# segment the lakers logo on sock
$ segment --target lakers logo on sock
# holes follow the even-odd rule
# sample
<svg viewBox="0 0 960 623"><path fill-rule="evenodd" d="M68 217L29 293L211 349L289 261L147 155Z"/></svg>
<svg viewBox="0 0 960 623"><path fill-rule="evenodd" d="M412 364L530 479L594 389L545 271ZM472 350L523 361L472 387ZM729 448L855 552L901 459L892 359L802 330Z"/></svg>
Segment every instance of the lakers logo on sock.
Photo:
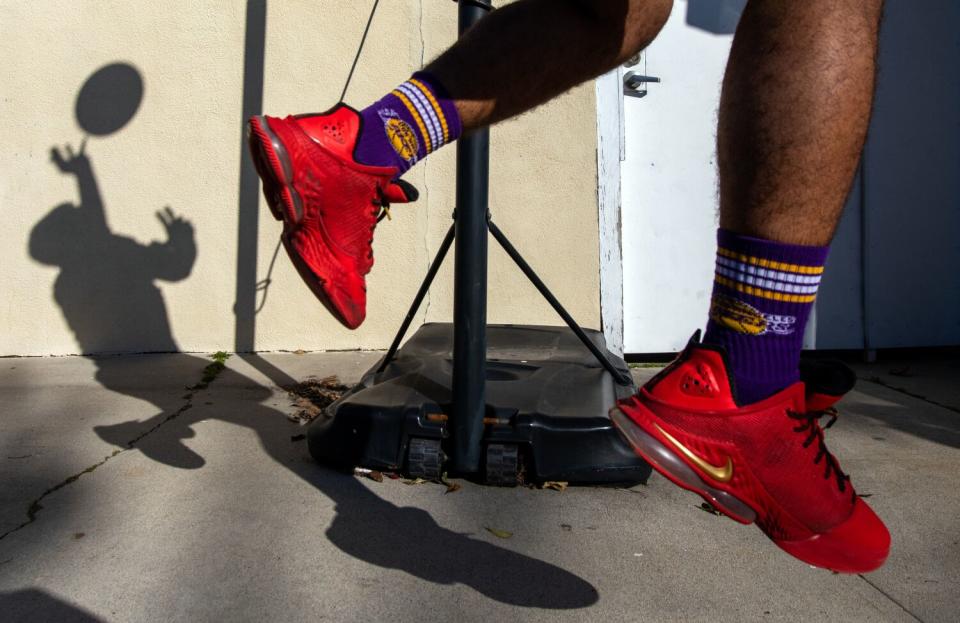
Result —
<svg viewBox="0 0 960 623"><path fill-rule="evenodd" d="M743 334L757 336L772 333L780 335L791 335L795 329L796 317L792 316L765 314L748 304L731 297L719 294L714 296L711 306L710 315L713 321L721 325Z"/></svg>
<svg viewBox="0 0 960 623"><path fill-rule="evenodd" d="M743 302L727 296L717 295L713 299L710 312L711 318L717 323L740 333L751 335L761 335L767 332L767 322L763 314L753 307Z"/></svg>
<svg viewBox="0 0 960 623"><path fill-rule="evenodd" d="M400 157L411 164L415 163L419 149L419 142L415 132L412 127L399 117L397 113L388 109L377 111L384 124L384 129L391 146Z"/></svg>

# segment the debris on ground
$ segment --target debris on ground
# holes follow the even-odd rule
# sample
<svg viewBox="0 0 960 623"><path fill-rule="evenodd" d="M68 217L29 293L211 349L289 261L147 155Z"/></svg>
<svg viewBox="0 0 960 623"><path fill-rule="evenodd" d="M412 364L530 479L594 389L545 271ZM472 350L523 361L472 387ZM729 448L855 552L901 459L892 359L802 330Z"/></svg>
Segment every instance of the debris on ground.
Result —
<svg viewBox="0 0 960 623"><path fill-rule="evenodd" d="M495 536L502 539L507 539L512 537L513 533L508 531L487 527L485 527L486 530Z"/></svg>
<svg viewBox="0 0 960 623"><path fill-rule="evenodd" d="M354 471L355 475L373 480L379 483L382 483L384 479L383 473L379 471L360 467L356 467Z"/></svg>
<svg viewBox="0 0 960 623"><path fill-rule="evenodd" d="M565 481L545 481L541 486L542 489L550 489L562 492L568 487L569 483Z"/></svg>
<svg viewBox="0 0 960 623"><path fill-rule="evenodd" d="M702 502L699 508L705 512L718 516L723 514L708 502Z"/></svg>
<svg viewBox="0 0 960 623"><path fill-rule="evenodd" d="M910 370L910 365L906 365L905 367L888 370L892 376L905 377L910 377L914 376Z"/></svg>
<svg viewBox="0 0 960 623"><path fill-rule="evenodd" d="M418 485L430 482L429 480L417 477L413 479L406 479L402 480L403 484L410 485Z"/></svg>
<svg viewBox="0 0 960 623"><path fill-rule="evenodd" d="M459 483L448 480L446 471L440 476L439 482L447 487L445 494L453 493L460 490L462 487Z"/></svg>
<svg viewBox="0 0 960 623"><path fill-rule="evenodd" d="M560 524L560 528L564 531L568 532L572 531L572 525L568 524Z"/></svg>
<svg viewBox="0 0 960 623"><path fill-rule="evenodd" d="M298 410L294 413L287 416L289 420L302 425L310 423L320 415L325 408L343 396L350 388L340 382L337 376L329 376L324 378L308 377L304 380L294 385L283 387L288 393L293 405Z"/></svg>

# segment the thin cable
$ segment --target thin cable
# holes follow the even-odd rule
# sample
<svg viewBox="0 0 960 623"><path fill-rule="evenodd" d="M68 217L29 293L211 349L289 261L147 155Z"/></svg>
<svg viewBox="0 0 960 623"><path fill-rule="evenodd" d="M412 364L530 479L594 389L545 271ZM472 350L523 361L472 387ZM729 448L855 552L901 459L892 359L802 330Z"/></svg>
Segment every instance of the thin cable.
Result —
<svg viewBox="0 0 960 623"><path fill-rule="evenodd" d="M362 51L371 25L379 3L379 0L374 0L372 8L358 48L340 97L340 102L343 102Z"/></svg>
<svg viewBox="0 0 960 623"><path fill-rule="evenodd" d="M254 314L258 314L264 307L266 303L269 288L272 283L272 274L277 257L280 249L281 241L278 241L273 254L269 265L267 277L263 280L257 283L255 287L256 291L263 291L263 297L259 306L255 309Z"/></svg>
<svg viewBox="0 0 960 623"><path fill-rule="evenodd" d="M374 0L362 37L350 70L344 85L339 101L343 102L359 59L363 50L367 36L380 0ZM278 241L271 260L266 278L256 284L256 291L263 291L263 297L259 306L255 309L254 314L258 314L265 306L270 285L272 284L272 274L277 257L280 249L281 241Z"/></svg>

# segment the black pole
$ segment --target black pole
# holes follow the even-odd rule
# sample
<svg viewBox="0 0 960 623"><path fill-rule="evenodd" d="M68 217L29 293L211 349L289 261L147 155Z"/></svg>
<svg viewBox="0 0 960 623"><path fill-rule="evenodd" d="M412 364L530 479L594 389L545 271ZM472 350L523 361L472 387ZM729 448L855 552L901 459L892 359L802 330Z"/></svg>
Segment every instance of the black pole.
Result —
<svg viewBox="0 0 960 623"><path fill-rule="evenodd" d="M457 152L456 226L453 369L452 465L454 471L461 473L479 472L485 405L487 246L488 179L489 175L489 131L483 128L459 140ZM458 28L461 36L490 10L478 3L460 1L458 7Z"/></svg>

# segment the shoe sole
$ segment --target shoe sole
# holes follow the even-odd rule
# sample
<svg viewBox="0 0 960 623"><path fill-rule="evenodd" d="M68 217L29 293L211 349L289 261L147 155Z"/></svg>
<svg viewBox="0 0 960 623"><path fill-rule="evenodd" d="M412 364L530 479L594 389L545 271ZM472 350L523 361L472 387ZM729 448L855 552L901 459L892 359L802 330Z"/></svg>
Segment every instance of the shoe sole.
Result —
<svg viewBox="0 0 960 623"><path fill-rule="evenodd" d="M301 278L315 296L333 316L347 328L354 329L333 305L325 287L326 281L317 275L302 258L293 245L290 235L303 215L302 200L292 183L293 177L292 166L287 152L279 138L272 132L264 116L255 116L250 119L248 125L248 143L253 162L263 185L263 193L273 215L278 220L284 223L284 230L280 237L286 252Z"/></svg>
<svg viewBox="0 0 960 623"><path fill-rule="evenodd" d="M756 513L752 508L738 498L727 492L711 486L691 467L679 456L637 424L619 408L613 408L609 414L614 425L634 451L662 475L678 486L698 494L716 509L736 521L745 524L753 523L756 519Z"/></svg>

